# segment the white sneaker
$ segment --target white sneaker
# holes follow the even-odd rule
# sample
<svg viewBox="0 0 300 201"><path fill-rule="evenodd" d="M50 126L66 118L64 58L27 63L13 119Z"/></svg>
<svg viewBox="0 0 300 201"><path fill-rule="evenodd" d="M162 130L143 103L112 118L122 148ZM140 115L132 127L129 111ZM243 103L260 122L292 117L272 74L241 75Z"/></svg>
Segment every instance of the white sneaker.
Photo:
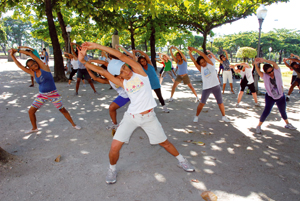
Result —
<svg viewBox="0 0 300 201"><path fill-rule="evenodd" d="M81 127L77 125L72 127L77 130L81 130Z"/></svg>
<svg viewBox="0 0 300 201"><path fill-rule="evenodd" d="M196 103L200 101L198 97L196 97L195 103Z"/></svg>
<svg viewBox="0 0 300 201"><path fill-rule="evenodd" d="M256 103L255 104L256 107L260 107L260 103L258 102Z"/></svg>
<svg viewBox="0 0 300 201"><path fill-rule="evenodd" d="M222 119L222 121L226 122L230 122L230 120L225 116L223 116Z"/></svg>
<svg viewBox="0 0 300 201"><path fill-rule="evenodd" d="M238 102L236 105L236 108L240 108L240 106Z"/></svg>
<svg viewBox="0 0 300 201"><path fill-rule="evenodd" d="M112 124L106 127L107 130L114 130L112 129L116 130L117 129L119 125L117 124L112 123Z"/></svg>
<svg viewBox="0 0 300 201"><path fill-rule="evenodd" d="M285 128L292 130L296 130L298 128L294 127L291 123L289 123L285 125Z"/></svg>
<svg viewBox="0 0 300 201"><path fill-rule="evenodd" d="M168 101L168 102L172 102L173 100L172 96Z"/></svg>
<svg viewBox="0 0 300 201"><path fill-rule="evenodd" d="M165 105L163 106L163 110L165 113L169 113L169 111Z"/></svg>
<svg viewBox="0 0 300 201"><path fill-rule="evenodd" d="M196 123L198 122L198 116L194 116L193 122Z"/></svg>
<svg viewBox="0 0 300 201"><path fill-rule="evenodd" d="M257 126L256 128L256 132L257 134L261 134L262 130L261 131L261 126Z"/></svg>

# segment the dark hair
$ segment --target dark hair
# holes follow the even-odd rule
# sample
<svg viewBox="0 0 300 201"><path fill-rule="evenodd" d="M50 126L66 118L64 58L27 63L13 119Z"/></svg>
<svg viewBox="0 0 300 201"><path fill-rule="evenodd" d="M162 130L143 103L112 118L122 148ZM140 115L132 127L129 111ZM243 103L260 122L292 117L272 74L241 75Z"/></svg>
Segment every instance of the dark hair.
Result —
<svg viewBox="0 0 300 201"><path fill-rule="evenodd" d="M147 61L145 57L143 56L139 56L138 61L141 65L141 60L144 59L146 60L147 63Z"/></svg>
<svg viewBox="0 0 300 201"><path fill-rule="evenodd" d="M43 48L44 51L46 51L46 48Z"/></svg>
<svg viewBox="0 0 300 201"><path fill-rule="evenodd" d="M297 62L293 62L289 65L292 67L295 67L293 66L299 64Z"/></svg>
<svg viewBox="0 0 300 201"><path fill-rule="evenodd" d="M108 54L108 57L111 58L115 59L120 60L119 58L111 54Z"/></svg>
<svg viewBox="0 0 300 201"><path fill-rule="evenodd" d="M26 62L26 66L24 67L28 67L28 62L32 61L35 62L36 62L36 61L32 59L28 59Z"/></svg>
<svg viewBox="0 0 300 201"><path fill-rule="evenodd" d="M203 56L199 56L197 59L197 61L196 61L199 66L200 64L200 60L205 58Z"/></svg>
<svg viewBox="0 0 300 201"><path fill-rule="evenodd" d="M177 55L178 54L179 54L182 60L182 56L178 50L175 54L175 58Z"/></svg>
<svg viewBox="0 0 300 201"><path fill-rule="evenodd" d="M221 61L223 56L226 58L225 55L221 54L219 57Z"/></svg>
<svg viewBox="0 0 300 201"><path fill-rule="evenodd" d="M272 65L268 64L264 64L263 67L264 72L266 73L269 68L273 68Z"/></svg>
<svg viewBox="0 0 300 201"><path fill-rule="evenodd" d="M78 58L78 50L77 49L75 50L75 54Z"/></svg>

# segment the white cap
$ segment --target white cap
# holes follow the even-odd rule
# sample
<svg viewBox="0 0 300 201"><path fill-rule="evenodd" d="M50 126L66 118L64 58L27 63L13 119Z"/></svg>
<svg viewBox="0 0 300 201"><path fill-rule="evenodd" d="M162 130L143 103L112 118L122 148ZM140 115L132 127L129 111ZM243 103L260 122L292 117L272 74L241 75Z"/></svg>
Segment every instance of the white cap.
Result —
<svg viewBox="0 0 300 201"><path fill-rule="evenodd" d="M121 67L126 63L120 60L114 59L112 59L109 63L107 69L110 74L115 75L120 75L120 73Z"/></svg>

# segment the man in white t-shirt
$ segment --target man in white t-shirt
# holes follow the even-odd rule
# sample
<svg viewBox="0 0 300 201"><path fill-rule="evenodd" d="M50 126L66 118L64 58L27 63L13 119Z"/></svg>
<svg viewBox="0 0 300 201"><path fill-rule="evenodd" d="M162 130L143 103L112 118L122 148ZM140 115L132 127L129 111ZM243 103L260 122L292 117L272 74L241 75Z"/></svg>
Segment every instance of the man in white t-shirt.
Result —
<svg viewBox="0 0 300 201"><path fill-rule="evenodd" d="M202 110L210 94L211 94L212 92L216 99L222 114L222 121L226 122L230 122L230 121L225 115L225 110L224 105L222 100L222 96L218 78L217 73L215 69L215 59L213 58L210 59L207 55L200 51L192 47L188 47L190 57L194 63L197 69L201 72L203 85L203 89L201 99L199 104L197 108L196 116L194 117L193 122L198 122L198 117ZM191 53L195 51L200 55L197 59L197 62ZM216 57L212 54L211 55L212 57Z"/></svg>
<svg viewBox="0 0 300 201"><path fill-rule="evenodd" d="M109 154L110 166L106 178L106 183L111 184L115 183L117 175L116 164L119 158L120 151L124 143L128 142L133 132L137 127L141 127L145 131L149 138L150 144L159 144L167 151L178 159L178 166L189 172L194 171L194 167L179 153L172 143L168 141L163 129L156 116L154 109L157 105L152 95L152 91L149 79L147 75L140 64L118 51L114 49L90 42L85 42L82 46L79 56L79 60L88 68L103 75L109 80L118 86L124 88L131 102L114 136ZM87 50L98 49L103 50L113 55L119 59L110 61L108 68L108 72L84 60L84 56ZM119 78L119 77L123 79L123 83Z"/></svg>

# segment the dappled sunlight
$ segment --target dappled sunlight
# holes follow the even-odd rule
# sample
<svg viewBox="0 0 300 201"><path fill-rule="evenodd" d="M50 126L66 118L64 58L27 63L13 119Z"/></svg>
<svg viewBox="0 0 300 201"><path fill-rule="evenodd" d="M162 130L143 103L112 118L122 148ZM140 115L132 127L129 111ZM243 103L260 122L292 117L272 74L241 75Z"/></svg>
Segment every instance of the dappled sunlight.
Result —
<svg viewBox="0 0 300 201"><path fill-rule="evenodd" d="M154 174L155 179L159 182L163 182L164 184L166 182L166 178L161 174L157 173Z"/></svg>
<svg viewBox="0 0 300 201"><path fill-rule="evenodd" d="M86 155L90 153L89 151L81 150L80 153L84 155Z"/></svg>

